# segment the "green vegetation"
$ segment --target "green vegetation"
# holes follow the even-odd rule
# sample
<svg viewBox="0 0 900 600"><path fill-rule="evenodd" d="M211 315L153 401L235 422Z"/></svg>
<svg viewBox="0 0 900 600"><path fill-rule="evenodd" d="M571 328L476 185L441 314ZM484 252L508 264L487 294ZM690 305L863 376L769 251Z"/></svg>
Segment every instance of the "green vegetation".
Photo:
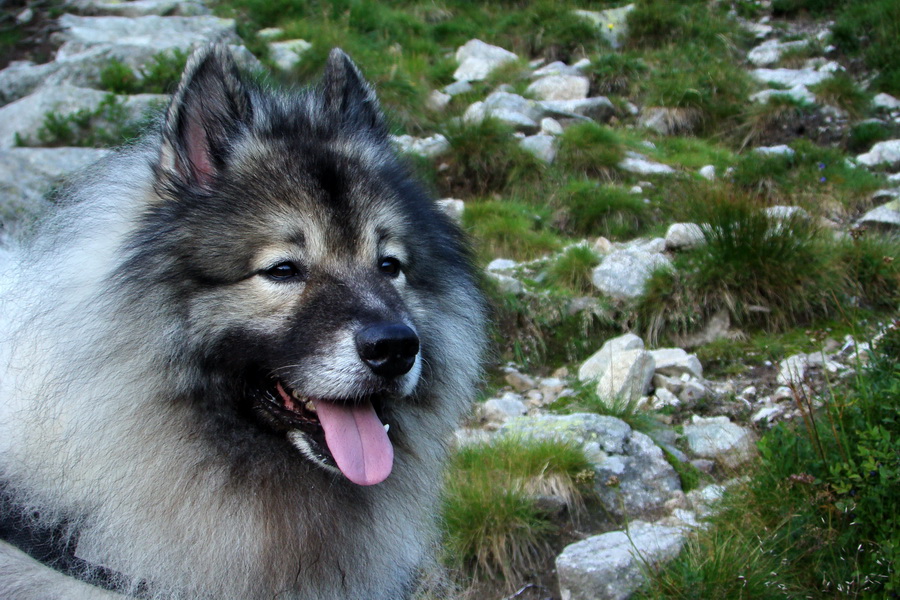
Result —
<svg viewBox="0 0 900 600"><path fill-rule="evenodd" d="M465 446L456 453L446 479L443 519L446 527L446 559L448 563L476 577L503 578L512 586L518 576L539 566L548 556L547 536L561 527L538 501L538 496L550 494L565 500L571 519L589 494L593 473L580 445L549 439L531 439L506 436L487 444Z"/></svg>
<svg viewBox="0 0 900 600"><path fill-rule="evenodd" d="M802 398L803 419L792 425L779 425L767 433L759 443L761 462L748 483L733 490L726 498L721 512L712 518L712 528L698 531L678 559L654 573L640 597L661 599L730 598L840 597L845 598L892 597L900 588L897 568L900 561L900 455L896 450L900 429L900 330L897 322L878 343L866 369L850 389L834 389L822 409L815 409L812 398Z"/></svg>
<svg viewBox="0 0 900 600"><path fill-rule="evenodd" d="M649 219L649 209L641 196L621 187L601 184L590 180L576 180L561 190L560 197L562 211L558 217L558 223L562 230L585 236L594 236L601 235L614 239L632 239Z"/></svg>
<svg viewBox="0 0 900 600"><path fill-rule="evenodd" d="M135 71L120 61L114 60L101 71L100 78L101 88L117 94L134 94L143 93L166 94L174 91L179 81L188 57L188 53L178 49L168 52L162 52L155 55L148 64Z"/></svg>
<svg viewBox="0 0 900 600"><path fill-rule="evenodd" d="M547 269L547 284L553 287L569 290L577 294L589 294L592 289L591 276L592 269L599 263L599 257L588 247L579 245L571 247L561 254Z"/></svg>
<svg viewBox="0 0 900 600"><path fill-rule="evenodd" d="M588 176L606 179L613 179L616 175L616 166L624 157L624 147L620 136L611 129L593 122L586 122L569 127L562 135L556 162L567 170Z"/></svg>

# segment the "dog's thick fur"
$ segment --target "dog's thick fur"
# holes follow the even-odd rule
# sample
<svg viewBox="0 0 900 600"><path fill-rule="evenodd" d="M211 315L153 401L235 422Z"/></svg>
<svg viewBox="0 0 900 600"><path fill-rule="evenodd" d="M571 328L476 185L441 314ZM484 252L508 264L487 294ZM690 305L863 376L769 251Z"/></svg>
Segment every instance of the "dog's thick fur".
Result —
<svg viewBox="0 0 900 600"><path fill-rule="evenodd" d="M0 283L0 484L7 513L75 548L85 583L39 563L9 543L0 543L0 599L143 597L189 599L396 599L408 597L434 543L433 519L447 441L471 398L483 348L484 309L459 230L411 180L393 152L374 93L343 51L332 51L320 86L293 94L270 91L241 77L227 51L216 46L193 56L158 132L111 157L69 186L57 210L17 247L5 252ZM351 472L294 427L286 388L345 412L356 406L389 425L389 446L379 442L375 479L353 483ZM401 331L406 356L385 370L377 357L365 356L360 329ZM99 568L105 569L108 591L89 583Z"/></svg>

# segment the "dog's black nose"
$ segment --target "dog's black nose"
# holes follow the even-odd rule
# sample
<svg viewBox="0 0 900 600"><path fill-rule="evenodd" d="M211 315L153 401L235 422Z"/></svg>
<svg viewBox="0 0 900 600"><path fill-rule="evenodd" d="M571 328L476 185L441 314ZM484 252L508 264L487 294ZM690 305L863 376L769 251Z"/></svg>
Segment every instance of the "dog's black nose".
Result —
<svg viewBox="0 0 900 600"><path fill-rule="evenodd" d="M419 349L419 341L414 331L409 327L401 323L389 322L380 322L363 327L357 332L355 338L357 350L359 355L375 374L386 377L397 377L406 373L412 368Z"/></svg>

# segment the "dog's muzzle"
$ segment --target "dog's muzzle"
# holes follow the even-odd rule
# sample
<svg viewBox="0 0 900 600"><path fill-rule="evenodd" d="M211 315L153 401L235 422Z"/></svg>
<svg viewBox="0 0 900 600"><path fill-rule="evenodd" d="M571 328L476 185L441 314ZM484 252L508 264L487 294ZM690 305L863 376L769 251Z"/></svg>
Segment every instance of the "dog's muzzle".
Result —
<svg viewBox="0 0 900 600"><path fill-rule="evenodd" d="M394 378L407 374L414 365L419 349L419 341L415 332L409 327L403 323L379 322L362 327L355 335L355 341L358 354L363 361L376 375L388 378Z"/></svg>

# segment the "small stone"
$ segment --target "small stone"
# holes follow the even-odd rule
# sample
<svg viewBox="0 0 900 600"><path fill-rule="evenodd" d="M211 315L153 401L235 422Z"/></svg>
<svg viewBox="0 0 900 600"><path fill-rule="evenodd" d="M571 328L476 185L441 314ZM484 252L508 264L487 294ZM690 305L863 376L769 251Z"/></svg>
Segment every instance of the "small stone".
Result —
<svg viewBox="0 0 900 600"><path fill-rule="evenodd" d="M447 198L445 199L440 199L436 201L437 206L446 214L450 216L456 223L461 223L465 206L464 201L457 199Z"/></svg>
<svg viewBox="0 0 900 600"><path fill-rule="evenodd" d="M534 379L531 377L522 373L515 369L509 369L505 376L505 380L516 392L525 392L534 389L537 385Z"/></svg>

